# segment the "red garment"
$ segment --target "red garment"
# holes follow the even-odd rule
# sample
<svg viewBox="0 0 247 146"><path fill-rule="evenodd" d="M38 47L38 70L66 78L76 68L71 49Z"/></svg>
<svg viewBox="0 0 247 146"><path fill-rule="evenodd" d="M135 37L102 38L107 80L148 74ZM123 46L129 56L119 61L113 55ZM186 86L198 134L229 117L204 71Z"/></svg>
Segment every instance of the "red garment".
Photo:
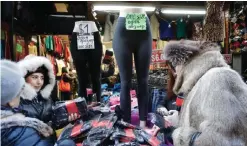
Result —
<svg viewBox="0 0 247 146"><path fill-rule="evenodd" d="M59 37L55 36L52 38L54 38L55 44L55 52L59 53L60 56L62 53L63 53L61 39Z"/></svg>
<svg viewBox="0 0 247 146"><path fill-rule="evenodd" d="M65 50L64 55L64 57L66 62L69 62L69 59L71 55L68 47L66 45L64 52Z"/></svg>
<svg viewBox="0 0 247 146"><path fill-rule="evenodd" d="M152 48L153 50L157 49L157 45L156 41L153 40L152 43Z"/></svg>
<svg viewBox="0 0 247 146"><path fill-rule="evenodd" d="M55 77L57 73L57 71L56 62L54 57L48 54L46 54L46 56L51 62L53 66L53 70Z"/></svg>

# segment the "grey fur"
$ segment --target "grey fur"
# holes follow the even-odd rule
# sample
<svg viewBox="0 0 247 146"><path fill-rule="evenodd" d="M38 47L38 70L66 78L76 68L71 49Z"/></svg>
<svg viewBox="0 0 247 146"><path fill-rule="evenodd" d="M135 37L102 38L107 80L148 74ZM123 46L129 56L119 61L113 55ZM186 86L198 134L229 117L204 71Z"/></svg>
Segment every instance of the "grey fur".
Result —
<svg viewBox="0 0 247 146"><path fill-rule="evenodd" d="M226 64L216 44L212 43L187 41L185 42L176 42L166 47L164 51L169 53L165 55L171 62L176 64L178 60L178 64L182 65L181 71L177 73L177 76L174 87L175 94L184 93L184 99L185 98L180 115L179 125L173 134L174 146L188 146L190 138L194 132L203 132L196 140L194 146L247 146L247 86L243 81L240 75ZM191 55L183 53L188 56L174 54L173 55L171 49L177 49L177 52L184 52L189 51ZM181 59L174 59L175 57L179 57ZM186 51L182 50L178 50L185 48Z"/></svg>
<svg viewBox="0 0 247 146"><path fill-rule="evenodd" d="M29 127L33 128L39 132L41 134L46 137L52 134L53 133L53 129L49 126L43 122L37 119L33 118L26 117L23 115L19 113L14 113L10 111L1 110L1 122L0 120L1 125L1 129L7 129L9 128L18 126L23 127Z"/></svg>

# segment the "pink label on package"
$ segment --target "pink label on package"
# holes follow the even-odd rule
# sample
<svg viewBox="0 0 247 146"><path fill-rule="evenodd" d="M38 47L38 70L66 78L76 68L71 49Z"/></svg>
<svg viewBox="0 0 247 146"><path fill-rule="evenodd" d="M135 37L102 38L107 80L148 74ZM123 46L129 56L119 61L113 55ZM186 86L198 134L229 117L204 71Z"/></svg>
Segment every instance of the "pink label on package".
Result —
<svg viewBox="0 0 247 146"><path fill-rule="evenodd" d="M87 96L91 94L93 94L93 93L92 89L88 88L86 89L87 91Z"/></svg>
<svg viewBox="0 0 247 146"><path fill-rule="evenodd" d="M131 90L130 93L131 98L136 98L136 91L135 90Z"/></svg>

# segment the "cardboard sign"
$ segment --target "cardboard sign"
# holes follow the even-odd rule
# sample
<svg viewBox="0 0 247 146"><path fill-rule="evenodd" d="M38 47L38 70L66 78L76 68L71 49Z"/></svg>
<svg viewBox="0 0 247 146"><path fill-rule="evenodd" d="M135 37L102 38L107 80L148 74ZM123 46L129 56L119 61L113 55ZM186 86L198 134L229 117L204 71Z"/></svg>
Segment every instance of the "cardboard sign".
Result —
<svg viewBox="0 0 247 146"><path fill-rule="evenodd" d="M94 35L93 35L91 23L83 22L85 23L80 23L79 26L79 34L77 36L77 46L78 50L89 49L93 49L95 48L94 43Z"/></svg>
<svg viewBox="0 0 247 146"><path fill-rule="evenodd" d="M152 54L151 59L152 59L152 63L161 63L165 62L165 60L164 55L162 50L152 50Z"/></svg>
<svg viewBox="0 0 247 146"><path fill-rule="evenodd" d="M126 29L129 30L146 30L146 18L145 14L135 13L129 13L128 15L127 13L126 20Z"/></svg>
<svg viewBox="0 0 247 146"><path fill-rule="evenodd" d="M94 36L92 35L79 35L81 34L77 35L77 46L78 50L89 49L93 49L95 48L94 43Z"/></svg>

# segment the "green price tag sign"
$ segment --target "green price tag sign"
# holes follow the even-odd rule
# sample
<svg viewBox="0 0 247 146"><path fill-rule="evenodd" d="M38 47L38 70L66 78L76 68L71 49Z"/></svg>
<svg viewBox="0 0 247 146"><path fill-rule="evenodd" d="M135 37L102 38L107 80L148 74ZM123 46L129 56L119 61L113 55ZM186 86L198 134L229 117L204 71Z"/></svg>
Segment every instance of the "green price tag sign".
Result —
<svg viewBox="0 0 247 146"><path fill-rule="evenodd" d="M22 53L22 46L21 45L17 43L16 50L18 52Z"/></svg>
<svg viewBox="0 0 247 146"><path fill-rule="evenodd" d="M128 15L127 13L126 20L126 29L129 30L146 30L146 18L145 14L135 13L129 13Z"/></svg>

